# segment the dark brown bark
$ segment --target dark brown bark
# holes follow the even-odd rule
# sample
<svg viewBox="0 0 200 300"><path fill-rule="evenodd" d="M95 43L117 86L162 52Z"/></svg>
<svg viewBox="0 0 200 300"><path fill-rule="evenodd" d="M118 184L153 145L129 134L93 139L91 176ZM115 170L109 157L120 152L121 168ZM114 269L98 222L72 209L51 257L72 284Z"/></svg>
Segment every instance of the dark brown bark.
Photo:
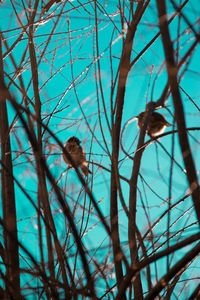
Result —
<svg viewBox="0 0 200 300"><path fill-rule="evenodd" d="M0 37L0 128L1 150L1 159L6 168L2 167L1 172L1 194L3 206L3 220L5 225L7 229L4 229L5 256L6 275L10 284L10 285L6 290L10 289L10 293L18 299L20 298L20 281L19 258L19 252L17 240L18 240L17 231L16 208L15 201L15 197L13 177L13 171L10 138L9 133L8 115L6 101L6 93L4 93L5 87L4 83L3 68L2 52L1 35Z"/></svg>
<svg viewBox="0 0 200 300"><path fill-rule="evenodd" d="M94 287L94 282L90 272L89 265L87 261L85 252L79 235L78 234L71 212L69 207L67 203L64 199L60 190L47 165L42 154L39 158L40 164L46 175L55 192L57 199L60 204L64 214L68 220L70 228L71 228L73 235L75 241L80 254L84 269L87 280L87 286L88 290L94 299L96 299L96 295ZM105 227L109 235L111 235L109 228L102 215L92 194L79 171L77 168L70 155L66 150L58 139L48 127L38 121L34 115L29 112L19 104L15 100L7 91L9 99L13 107L16 111L28 136L34 152L35 153L39 151L39 148L37 140L30 130L21 112L22 109L28 113L42 125L50 134L56 141L61 148L63 152L67 157L72 165L76 170L78 176L82 184L83 184L95 207L101 220ZM64 260L65 255L61 248L57 237L52 215L53 214L49 213L51 229L53 234L55 244L56 252L57 250L58 259L63 258L58 262L62 263L62 259ZM67 279L62 281L65 283L64 288L67 289L68 286L68 292L70 292L70 289L67 284Z"/></svg>
<svg viewBox="0 0 200 300"><path fill-rule="evenodd" d="M46 235L48 259L48 266L51 278L54 283L55 281L55 277L54 258L53 251L50 228L48 213L48 195L44 171L42 169L39 162L40 158L39 158L42 154L42 135L40 123L37 123L37 133L38 145L39 151L35 152L36 166L38 177L38 196L39 208L41 204L44 211L45 218L47 221L49 226L45 225ZM33 42L33 26L30 26L29 39L29 49L31 65L33 87L35 99L35 110L37 118L41 120L41 105L38 86L39 82L38 81L38 73L34 47ZM32 16L31 20L35 19ZM29 123L30 125L30 118ZM32 129L32 124L31 127Z"/></svg>
<svg viewBox="0 0 200 300"><path fill-rule="evenodd" d="M188 300L192 300L199 299L196 297L200 297L200 284L198 285L197 286L191 295Z"/></svg>
<svg viewBox="0 0 200 300"><path fill-rule="evenodd" d="M200 233L198 233L172 246L167 249L154 254L147 258L142 260L140 263L133 265L129 272L127 274L124 278L123 282L122 282L120 287L119 292L116 297L116 300L120 300L124 292L129 285L131 281L131 280L136 273L141 270L148 265L152 264L151 263L156 261L161 258L165 257L165 256L170 254L198 240L199 240L200 236ZM196 253L196 251L194 254L195 257Z"/></svg>
<svg viewBox="0 0 200 300"><path fill-rule="evenodd" d="M200 190L198 182L198 179L194 162L189 142L186 128L185 117L182 101L179 89L177 77L178 75L178 67L176 63L174 58L173 47L171 40L167 21L167 17L166 4L164 0L157 0L157 4L159 19L159 23L162 39L165 54L167 71L168 75L168 80L172 95L175 112L175 117L177 124L179 140L180 145L183 159L187 173L187 178L192 195L194 206L199 224L200 224Z"/></svg>
<svg viewBox="0 0 200 300"><path fill-rule="evenodd" d="M119 80L117 94L116 98L117 108L115 121L113 129L112 144L113 150L112 155L111 178L111 194L110 211L111 225L112 239L114 260L117 282L118 288L119 288L123 275L121 259L120 250L119 225L118 222L118 212L117 189L117 185L118 167L119 145L119 141L123 109L125 93L125 89L129 68L131 54L134 34L134 31L130 30L129 31L125 42L120 65ZM133 21L131 28L133 28L134 23ZM125 294L123 296L126 300Z"/></svg>
<svg viewBox="0 0 200 300"><path fill-rule="evenodd" d="M117 92L116 101L116 114L115 121L113 127L112 143L113 149L112 155L111 178L111 202L110 206L111 228L112 234L113 248L114 260L118 287L119 289L123 274L121 260L120 247L120 243L118 221L118 211L117 190L118 176L119 178L118 169L119 143L120 134L121 128L121 124L124 104L125 90L127 79L130 69L130 62L132 50L133 41L137 27L145 10L148 5L149 1L144 4L144 0L138 3L138 4L132 21L128 28L126 39L125 38L119 69L119 76ZM134 286L134 293L135 299L141 299L143 296L141 279L139 274L133 284ZM133 255L133 249L131 245L129 245L131 254L131 260L133 264L133 262L137 256L137 252L136 247L135 250L135 258ZM132 242L136 245L135 238L135 229L133 226L134 236L131 235L131 244L133 243ZM133 223L129 216L129 229ZM125 300L125 293L123 296ZM130 244L130 238L129 241Z"/></svg>
<svg viewBox="0 0 200 300"><path fill-rule="evenodd" d="M168 271L166 275L161 278L158 283L154 286L145 299L151 300L150 299L154 300L157 295L167 286L169 282L178 272L182 271L183 268L197 256L199 255L200 251L200 243L199 243L191 250L181 259Z"/></svg>
<svg viewBox="0 0 200 300"><path fill-rule="evenodd" d="M37 118L40 122L37 122L37 142L38 146L37 151L34 151L36 162L36 166L38 178L38 201L41 205L43 209L45 218L47 222L45 225L48 254L48 266L53 286L56 281L55 272L54 260L54 256L52 243L51 230L53 233L54 241L61 269L62 276L65 288L65 294L68 299L70 299L70 291L67 278L65 267L63 251L58 240L54 223L49 203L48 197L48 193L46 183L46 178L44 169L41 163L41 157L43 156L42 143L42 138L41 115L41 104L39 92L38 71L33 40L33 26L30 26L29 41L29 49L31 65L33 83L33 87L35 99L35 110ZM55 292L56 290L56 286L54 286Z"/></svg>
<svg viewBox="0 0 200 300"><path fill-rule="evenodd" d="M138 263L138 250L136 238L136 215L137 193L137 189L138 179L141 162L143 151L146 149L143 147L144 143L145 134L149 118L154 108L153 103L150 109L150 106L149 109L146 113L144 124L144 125L140 133L139 139L136 152L134 159L134 162L131 176L129 186L130 184L129 205L129 213L130 211L129 222L128 233L130 253L131 257L131 261L132 265L134 265ZM139 272L135 279L134 289L134 293L135 299L143 299L142 286L140 274Z"/></svg>

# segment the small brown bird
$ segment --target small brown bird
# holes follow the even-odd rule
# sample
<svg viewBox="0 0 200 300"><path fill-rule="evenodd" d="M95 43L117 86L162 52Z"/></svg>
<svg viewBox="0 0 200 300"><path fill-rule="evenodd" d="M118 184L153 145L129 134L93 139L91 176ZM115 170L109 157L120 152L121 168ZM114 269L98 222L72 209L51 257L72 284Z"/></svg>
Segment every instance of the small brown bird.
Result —
<svg viewBox="0 0 200 300"><path fill-rule="evenodd" d="M149 123L147 127L147 134L150 136L156 136L163 133L168 126L173 126L169 123L168 123L162 114L155 112L153 112L149 121ZM145 112L141 112L137 117L138 121L138 127L141 129L144 123L143 124L144 120Z"/></svg>
<svg viewBox="0 0 200 300"><path fill-rule="evenodd" d="M75 163L77 167L80 167L85 176L88 176L89 172L91 175L91 172L88 167L86 160L86 156L84 151L82 147L80 146L81 142L79 139L73 136L69 138L65 145L65 149L68 151ZM63 158L66 163L71 168L72 166L70 162L64 154L63 152Z"/></svg>

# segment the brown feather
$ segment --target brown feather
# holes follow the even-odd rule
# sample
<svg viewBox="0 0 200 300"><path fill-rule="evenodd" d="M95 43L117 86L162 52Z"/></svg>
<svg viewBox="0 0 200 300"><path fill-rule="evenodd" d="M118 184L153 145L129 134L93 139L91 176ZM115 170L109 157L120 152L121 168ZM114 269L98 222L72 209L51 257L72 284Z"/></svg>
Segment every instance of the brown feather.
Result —
<svg viewBox="0 0 200 300"><path fill-rule="evenodd" d="M86 156L84 150L80 145L81 143L79 139L75 137L70 137L72 138L69 138L65 145L65 148L71 156L73 160L77 167L80 167L83 173L87 176L88 176L89 172L91 175L91 171L88 168L86 160ZM63 158L66 164L70 167L72 167L72 166L70 162L67 158L65 154L63 152Z"/></svg>
<svg viewBox="0 0 200 300"><path fill-rule="evenodd" d="M92 174L92 173L86 165L82 165L81 168L82 173L83 172L85 176L88 176L88 174Z"/></svg>
<svg viewBox="0 0 200 300"><path fill-rule="evenodd" d="M147 134L151 136L155 136L160 134L163 133L166 127L171 126L171 124L167 122L164 116L163 115L156 112L153 112L149 121L147 128ZM141 112L138 117L138 127L141 129L144 124L144 120L145 112Z"/></svg>

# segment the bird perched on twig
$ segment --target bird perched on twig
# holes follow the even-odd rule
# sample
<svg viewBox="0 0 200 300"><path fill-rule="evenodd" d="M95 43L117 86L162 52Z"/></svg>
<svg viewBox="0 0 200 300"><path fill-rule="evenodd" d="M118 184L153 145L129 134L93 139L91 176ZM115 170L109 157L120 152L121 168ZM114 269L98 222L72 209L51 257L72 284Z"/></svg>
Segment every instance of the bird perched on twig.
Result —
<svg viewBox="0 0 200 300"><path fill-rule="evenodd" d="M80 167L85 176L88 176L89 172L91 175L91 172L88 167L86 160L86 156L83 148L80 146L81 142L79 139L73 136L69 138L65 145L65 148L72 158L77 167ZM70 169L72 166L70 162L67 158L65 154L63 152L63 158L67 165L68 165Z"/></svg>
<svg viewBox="0 0 200 300"><path fill-rule="evenodd" d="M147 134L150 136L154 137L158 135L163 133L168 126L172 126L171 124L167 122L165 118L162 114L155 112L153 112L150 118L149 122L147 126ZM138 121L138 127L141 129L144 124L144 122L145 112L141 112L137 117Z"/></svg>

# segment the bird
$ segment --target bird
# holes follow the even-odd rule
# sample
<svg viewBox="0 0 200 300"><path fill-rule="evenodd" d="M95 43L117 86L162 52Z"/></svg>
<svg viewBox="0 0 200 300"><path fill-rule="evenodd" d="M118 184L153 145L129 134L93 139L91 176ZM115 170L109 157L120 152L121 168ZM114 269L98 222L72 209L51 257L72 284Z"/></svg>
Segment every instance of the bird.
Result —
<svg viewBox="0 0 200 300"><path fill-rule="evenodd" d="M77 137L73 136L67 140L67 141L64 147L71 156L76 166L81 169L81 170L85 176L88 176L88 174L92 174L93 173L89 170L88 165L86 161L86 156L84 150L80 144L81 144L81 142ZM70 168L72 167L71 163L67 158L65 154L63 152L63 158L65 162L69 167Z"/></svg>
<svg viewBox="0 0 200 300"><path fill-rule="evenodd" d="M153 112L150 118L149 122L147 126L147 133L151 138L151 136L154 137L158 135L163 133L168 126L172 126L171 124L167 122L165 118L162 114L155 112ZM141 129L143 126L144 125L145 111L143 111L137 116L138 126Z"/></svg>

